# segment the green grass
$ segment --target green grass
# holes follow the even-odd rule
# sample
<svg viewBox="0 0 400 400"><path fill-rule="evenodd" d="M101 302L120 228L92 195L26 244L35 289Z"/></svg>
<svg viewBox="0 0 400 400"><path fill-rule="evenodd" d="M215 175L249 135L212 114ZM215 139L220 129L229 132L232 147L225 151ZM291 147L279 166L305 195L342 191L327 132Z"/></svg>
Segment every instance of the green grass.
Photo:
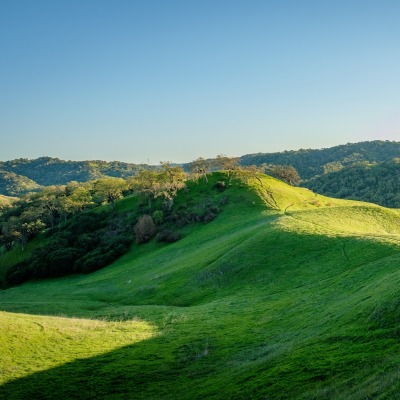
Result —
<svg viewBox="0 0 400 400"><path fill-rule="evenodd" d="M398 399L400 391L400 302L398 296L400 281L400 212L364 203L330 199L303 189L292 188L274 179L265 177L262 186L247 188L234 184L223 193L216 193L212 186L201 183L180 194L175 203L177 209L198 199L228 198L228 203L214 221L207 224L193 224L180 229L184 239L172 244L152 242L145 245L133 245L130 252L109 267L90 275L26 283L0 292L0 316L2 380L0 398L15 399L33 398L48 399L312 399ZM135 204L133 199L116 205L125 211Z"/></svg>

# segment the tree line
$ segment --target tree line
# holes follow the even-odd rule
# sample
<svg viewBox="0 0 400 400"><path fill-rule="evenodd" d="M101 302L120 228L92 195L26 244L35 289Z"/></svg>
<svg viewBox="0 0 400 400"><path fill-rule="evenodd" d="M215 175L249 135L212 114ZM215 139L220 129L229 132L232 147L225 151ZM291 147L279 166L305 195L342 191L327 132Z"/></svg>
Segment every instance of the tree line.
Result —
<svg viewBox="0 0 400 400"><path fill-rule="evenodd" d="M0 243L7 250L17 243L23 249L28 241L39 232L47 228L52 228L76 214L85 210L107 203L113 206L115 201L128 194L135 193L145 198L150 210L153 199L162 198L168 210L172 208L174 198L179 190L185 187L185 183L188 178L195 180L202 178L206 179L212 169L221 169L226 170L229 177L235 175L246 179L263 170L256 167L238 167L239 158L218 155L214 163L201 157L195 160L187 166L188 173L180 166L174 165L170 162L163 162L155 169L141 169L136 175L126 178L106 177L82 183L72 181L65 185L55 185L47 186L36 192L31 192L24 195L16 202L3 208L0 217L1 230L0 235Z"/></svg>

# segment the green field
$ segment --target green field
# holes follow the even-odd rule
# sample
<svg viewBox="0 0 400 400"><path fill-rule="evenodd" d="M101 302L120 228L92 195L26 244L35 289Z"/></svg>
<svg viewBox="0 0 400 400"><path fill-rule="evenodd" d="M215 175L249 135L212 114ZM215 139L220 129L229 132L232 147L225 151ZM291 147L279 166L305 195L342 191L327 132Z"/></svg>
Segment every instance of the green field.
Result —
<svg viewBox="0 0 400 400"><path fill-rule="evenodd" d="M256 183L251 187L233 184L224 192L214 194L229 201L213 222L192 224L181 229L183 239L171 244L153 242L143 245L133 245L129 252L112 265L95 273L34 282L0 291L0 399L17 399L316 399L354 400L369 399L400 399L400 212L366 203L332 199L317 195L306 189L294 188L270 177L263 177L263 187ZM202 182L182 192L174 203L177 208L202 196L212 196L211 184ZM124 210L136 201L127 199L118 206Z"/></svg>

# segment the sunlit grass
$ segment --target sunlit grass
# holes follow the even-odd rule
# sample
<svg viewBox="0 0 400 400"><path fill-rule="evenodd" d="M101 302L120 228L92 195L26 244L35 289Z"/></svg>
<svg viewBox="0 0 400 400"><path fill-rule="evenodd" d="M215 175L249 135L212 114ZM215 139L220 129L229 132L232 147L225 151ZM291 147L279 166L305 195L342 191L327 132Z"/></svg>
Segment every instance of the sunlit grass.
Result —
<svg viewBox="0 0 400 400"><path fill-rule="evenodd" d="M149 323L139 320L117 321L42 316L0 312L0 341L1 345L0 360L1 369L0 380L0 385L12 379L23 377L37 372L42 371L77 360L89 358L129 345L151 338L157 334L156 328Z"/></svg>

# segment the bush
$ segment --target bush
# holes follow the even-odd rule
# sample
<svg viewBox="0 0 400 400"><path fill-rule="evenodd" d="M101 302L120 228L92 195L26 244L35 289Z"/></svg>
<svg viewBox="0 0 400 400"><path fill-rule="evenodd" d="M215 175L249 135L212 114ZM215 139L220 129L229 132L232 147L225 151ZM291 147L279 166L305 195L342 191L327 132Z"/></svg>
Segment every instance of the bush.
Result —
<svg viewBox="0 0 400 400"><path fill-rule="evenodd" d="M48 277L56 277L65 275L73 273L73 267L75 262L83 255L83 251L75 248L63 248L54 251L50 253L47 257L47 261L49 266L48 273Z"/></svg>
<svg viewBox="0 0 400 400"><path fill-rule="evenodd" d="M181 235L177 232L175 232L169 229L166 229L162 231L157 235L157 240L160 242L164 242L171 243L181 239Z"/></svg>
<svg viewBox="0 0 400 400"><path fill-rule="evenodd" d="M67 229L75 235L79 235L85 233L93 232L102 228L106 225L106 220L104 215L100 213L96 213L90 212L92 213L87 213L79 214L74 218L67 224Z"/></svg>
<svg viewBox="0 0 400 400"><path fill-rule="evenodd" d="M131 242L128 238L120 237L116 239L105 243L101 246L85 254L79 259L75 263L74 268L74 272L90 273L102 268L110 264L114 261L119 257L128 251L130 246Z"/></svg>
<svg viewBox="0 0 400 400"><path fill-rule="evenodd" d="M152 238L154 237L157 231L157 228L151 216L147 215L143 215L145 216L140 217L135 227L135 233L136 241L138 244L147 242Z"/></svg>
<svg viewBox="0 0 400 400"><path fill-rule="evenodd" d="M103 248L98 248L85 255L76 262L74 268L75 272L90 273L102 268L107 265L108 258L105 253Z"/></svg>
<svg viewBox="0 0 400 400"><path fill-rule="evenodd" d="M153 212L152 217L155 223L155 224L160 225L163 223L164 219L164 215L163 211L159 210Z"/></svg>
<svg viewBox="0 0 400 400"><path fill-rule="evenodd" d="M224 191L226 189L226 185L225 181L219 181L215 183L214 188L220 192Z"/></svg>
<svg viewBox="0 0 400 400"><path fill-rule="evenodd" d="M227 204L228 202L228 198L227 196L223 196L220 201L220 204L223 206Z"/></svg>
<svg viewBox="0 0 400 400"><path fill-rule="evenodd" d="M32 278L32 271L31 271L27 262L22 262L15 265L9 269L7 273L6 280L8 285L15 285L20 284Z"/></svg>

